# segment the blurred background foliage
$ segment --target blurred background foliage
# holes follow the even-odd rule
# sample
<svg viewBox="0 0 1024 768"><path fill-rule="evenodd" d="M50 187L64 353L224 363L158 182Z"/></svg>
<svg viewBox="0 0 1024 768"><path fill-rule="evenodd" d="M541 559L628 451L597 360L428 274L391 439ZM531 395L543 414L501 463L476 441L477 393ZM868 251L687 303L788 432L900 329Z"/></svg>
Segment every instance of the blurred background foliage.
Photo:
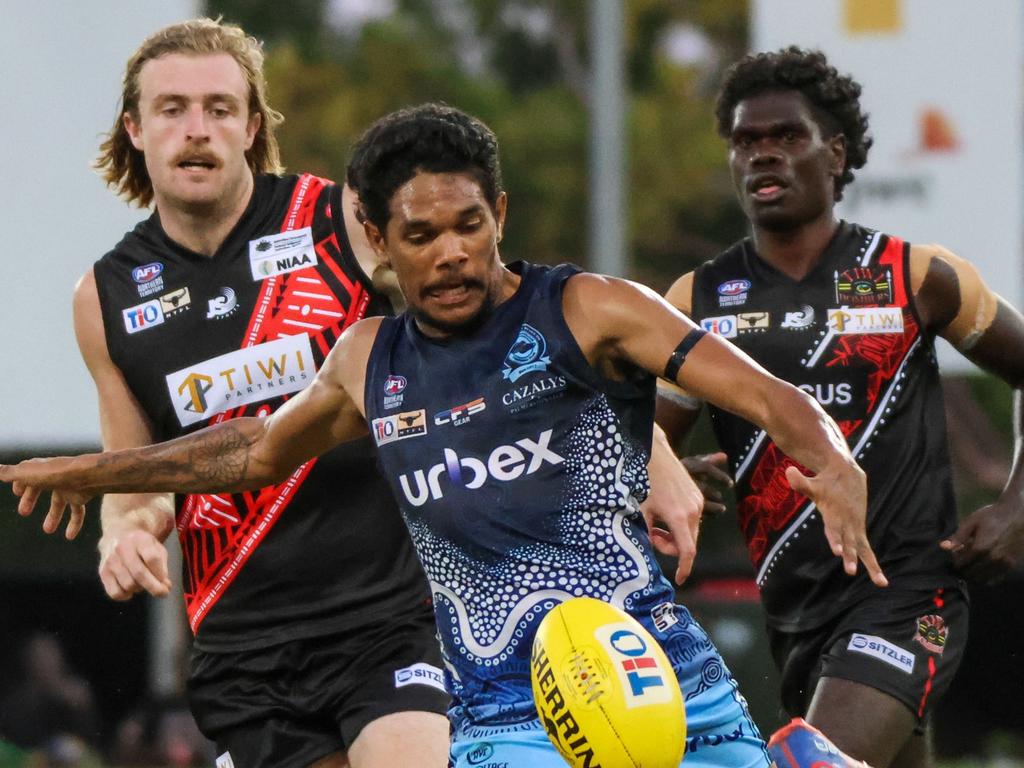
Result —
<svg viewBox="0 0 1024 768"><path fill-rule="evenodd" d="M504 257L552 263L568 260L587 265L586 241L589 66L587 3L582 0L400 0L368 4L303 0L285 5L273 0L211 0L208 11L239 23L267 45L270 100L287 118L279 136L287 166L340 179L346 166L350 145L370 122L394 108L434 100L450 103L484 119L498 134L511 212L503 248ZM745 0L635 0L626 4L627 83L630 101L628 132L630 275L663 290L678 275L711 256L743 233L745 226L733 201L724 163L725 147L713 128L713 94L723 67L746 50L748 8Z"/></svg>

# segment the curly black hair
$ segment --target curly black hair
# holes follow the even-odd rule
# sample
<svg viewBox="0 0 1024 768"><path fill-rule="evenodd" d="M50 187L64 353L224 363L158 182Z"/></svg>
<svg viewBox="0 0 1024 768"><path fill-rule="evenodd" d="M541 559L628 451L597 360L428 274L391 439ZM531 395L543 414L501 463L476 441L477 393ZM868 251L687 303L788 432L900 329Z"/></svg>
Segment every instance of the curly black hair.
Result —
<svg viewBox="0 0 1024 768"><path fill-rule="evenodd" d="M821 129L828 137L843 133L846 146L846 160L842 175L835 182L835 200L842 200L842 189L855 178L853 171L864 166L873 140L868 133L868 116L862 112L859 99L863 88L848 75L840 75L821 51L791 46L774 52L764 52L745 56L727 70L717 97L715 112L719 134L727 138L731 131L735 108L739 102L767 91L799 91L806 98Z"/></svg>
<svg viewBox="0 0 1024 768"><path fill-rule="evenodd" d="M376 121L355 144L346 176L348 183L358 194L365 217L383 233L390 218L390 200L396 190L420 172L440 173L451 172L467 172L475 178L493 210L502 191L502 184L497 139L491 130L479 120L455 108L440 103L428 103L391 113Z"/></svg>

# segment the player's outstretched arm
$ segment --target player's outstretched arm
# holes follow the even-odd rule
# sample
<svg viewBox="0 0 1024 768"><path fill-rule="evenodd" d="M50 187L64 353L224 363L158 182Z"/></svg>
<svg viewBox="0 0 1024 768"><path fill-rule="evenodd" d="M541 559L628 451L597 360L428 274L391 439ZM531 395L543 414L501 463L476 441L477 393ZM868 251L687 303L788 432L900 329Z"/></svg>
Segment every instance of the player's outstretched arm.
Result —
<svg viewBox="0 0 1024 768"><path fill-rule="evenodd" d="M296 466L344 441L367 434L362 414L362 391L367 357L380 319L371 319L352 326L339 340L310 386L269 417L234 419L184 437L146 447L72 457L30 460L15 466L0 466L0 481L11 483L15 493L20 496L19 514L30 514L40 494L48 489L58 496L43 524L51 530L58 526L67 504L80 505L100 493L200 492L230 492L259 488L284 479Z"/></svg>
<svg viewBox="0 0 1024 768"><path fill-rule="evenodd" d="M1024 319L1019 312L987 286L973 264L938 245L911 247L911 284L919 313L925 326L948 340L971 361L1007 382L1014 390L1014 455L1010 475L1002 492L995 502L975 511L964 519L955 533L941 542L941 546L952 553L955 565L968 577L991 583L999 580L1024 561Z"/></svg>
<svg viewBox="0 0 1024 768"><path fill-rule="evenodd" d="M578 275L567 283L563 302L568 323L589 361L611 373L617 367L633 365L673 380L689 392L764 428L781 450L814 473L810 478L791 466L786 477L796 491L809 497L821 512L830 549L843 560L847 574L856 574L858 560L863 562L872 580L881 587L888 584L868 541L866 531L867 492L865 475L855 462L838 427L813 399L793 386L773 376L736 348L711 334L702 337L694 324L650 289L627 281L593 275Z"/></svg>

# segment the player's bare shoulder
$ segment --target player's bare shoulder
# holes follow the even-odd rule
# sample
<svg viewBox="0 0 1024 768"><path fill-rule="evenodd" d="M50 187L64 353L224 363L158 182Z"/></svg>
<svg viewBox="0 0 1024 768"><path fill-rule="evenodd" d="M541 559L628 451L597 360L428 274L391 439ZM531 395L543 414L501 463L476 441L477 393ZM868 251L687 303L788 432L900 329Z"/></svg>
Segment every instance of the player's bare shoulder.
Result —
<svg viewBox="0 0 1024 768"><path fill-rule="evenodd" d="M343 332L329 354L319 375L334 384L342 387L350 393L355 401L361 403L363 383L365 379L367 362L382 321L383 317L371 317L358 321Z"/></svg>
<svg viewBox="0 0 1024 768"><path fill-rule="evenodd" d="M692 300L694 280L695 273L691 271L683 275L676 280L668 290L665 295L665 299L678 310L689 316L692 312Z"/></svg>

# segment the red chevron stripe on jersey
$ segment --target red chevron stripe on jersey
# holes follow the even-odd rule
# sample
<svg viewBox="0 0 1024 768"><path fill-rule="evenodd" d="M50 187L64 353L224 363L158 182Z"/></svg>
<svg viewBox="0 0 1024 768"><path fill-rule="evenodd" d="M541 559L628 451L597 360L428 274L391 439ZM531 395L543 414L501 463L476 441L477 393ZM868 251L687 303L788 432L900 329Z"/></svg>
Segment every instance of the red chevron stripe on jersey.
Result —
<svg viewBox="0 0 1024 768"><path fill-rule="evenodd" d="M865 415L862 419L840 420L836 422L852 447L869 442L880 423L872 418L878 409L881 397L893 381L920 333L916 318L910 307L904 261L905 242L891 235L877 262L891 270L893 279L893 304L902 307L904 333L835 335L828 350L825 367L830 368L867 364L871 372L867 378ZM784 454L772 441L766 439L759 457L750 474L750 492L737 505L739 525L746 534L749 558L756 568L760 568L766 552L808 504L807 497L792 491L784 475L788 466L798 466L805 474L809 472Z"/></svg>
<svg viewBox="0 0 1024 768"><path fill-rule="evenodd" d="M204 617L235 578L265 535L272 529L315 464L315 458L301 466L283 483L254 492L229 495L192 494L186 497L176 524L183 547L188 551L191 590L184 595L191 628L196 633ZM344 329L364 316L370 297L362 285L352 281L340 266L341 252L335 232L315 244L318 261L342 288L332 288L316 266L265 278L241 346L249 347L280 338L305 333L324 357ZM281 233L312 226L320 196L328 189L328 181L305 173L297 184L280 229ZM271 411L270 403L259 403L222 412L210 420L211 425L245 415L265 415ZM325 214L330 217L329 203Z"/></svg>

